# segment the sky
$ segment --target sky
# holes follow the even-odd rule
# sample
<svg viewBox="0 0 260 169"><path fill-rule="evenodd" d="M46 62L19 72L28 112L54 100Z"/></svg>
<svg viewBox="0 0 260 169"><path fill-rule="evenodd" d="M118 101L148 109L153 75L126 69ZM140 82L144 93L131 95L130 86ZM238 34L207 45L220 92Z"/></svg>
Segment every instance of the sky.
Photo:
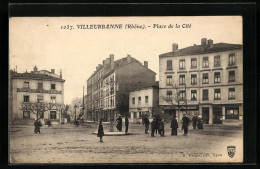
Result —
<svg viewBox="0 0 260 169"><path fill-rule="evenodd" d="M57 75L62 69L63 79L66 80L64 86L64 98L65 104L70 104L74 97L82 97L84 85L86 90L86 81L95 70L97 65L102 63L110 54L114 54L115 60L125 57L129 54L141 62L148 61L148 67L152 70L157 73L156 80L158 80L159 74L159 54L171 52L173 43L177 43L179 49L194 45L195 44L200 45L202 38L212 39L214 43L222 43L242 44L243 40L242 31L242 16L189 16L185 17L18 17L13 17L9 19L9 68L14 69L17 65L17 70L20 74L26 71L32 71L35 65L41 70L49 70L54 69ZM123 29L78 29L77 25L83 25L98 24L122 24ZM125 29L126 24L134 24L145 26L145 29ZM190 28L183 28L182 25L190 24ZM75 29L64 29L67 25L71 26ZM175 26L169 29L170 24ZM181 27L176 29L176 24ZM165 29L164 27L157 25L165 25Z"/></svg>

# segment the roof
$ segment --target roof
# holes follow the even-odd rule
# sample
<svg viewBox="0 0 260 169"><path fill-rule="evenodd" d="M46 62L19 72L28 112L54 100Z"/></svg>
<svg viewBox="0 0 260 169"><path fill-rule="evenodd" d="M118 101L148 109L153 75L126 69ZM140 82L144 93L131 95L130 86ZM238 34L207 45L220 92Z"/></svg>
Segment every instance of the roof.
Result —
<svg viewBox="0 0 260 169"><path fill-rule="evenodd" d="M65 80L60 78L55 78L57 77L50 76L46 74L42 74L28 73L19 73L11 71L10 77L12 78L10 79L26 79L41 80L52 81L56 81L65 82Z"/></svg>
<svg viewBox="0 0 260 169"><path fill-rule="evenodd" d="M138 91L150 88L155 88L159 89L159 81L155 81L152 85L144 87L139 89L134 89L136 90L130 91L133 92Z"/></svg>
<svg viewBox="0 0 260 169"><path fill-rule="evenodd" d="M179 56L194 55L203 54L219 52L225 51L238 49L242 49L242 45L238 44L234 44L220 43L216 43L218 44L213 44L213 46L214 47L210 48L207 46L205 47L201 45L196 45L184 48L179 50L175 52L171 52L162 54L159 56L160 58L163 57L167 57L172 56L170 57Z"/></svg>

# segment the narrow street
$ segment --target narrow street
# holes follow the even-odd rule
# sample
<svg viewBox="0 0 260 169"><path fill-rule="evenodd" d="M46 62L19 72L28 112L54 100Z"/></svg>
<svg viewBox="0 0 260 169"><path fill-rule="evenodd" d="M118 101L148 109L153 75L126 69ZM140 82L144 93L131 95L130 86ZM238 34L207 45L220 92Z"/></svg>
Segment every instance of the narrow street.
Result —
<svg viewBox="0 0 260 169"><path fill-rule="evenodd" d="M129 129L132 135L114 136L104 136L104 143L100 143L98 137L93 132L97 131L98 123L86 123L77 127L69 123L66 125L56 125L51 127L43 126L40 134L34 134L34 126L18 125L10 126L10 159L11 163L95 163L185 163L208 162L213 162L238 161L243 159L243 142L241 138L243 138L243 128L240 126L208 125L204 125L204 130L189 130L188 136L183 136L183 131L178 129L178 136L170 136L170 124L166 124L165 129L165 137L162 137L157 134L153 138L148 134L144 134L144 126L137 124L130 124ZM228 155L227 150L228 145L236 145L236 151L235 155L232 159ZM105 132L109 130L109 124L104 124L104 128Z"/></svg>

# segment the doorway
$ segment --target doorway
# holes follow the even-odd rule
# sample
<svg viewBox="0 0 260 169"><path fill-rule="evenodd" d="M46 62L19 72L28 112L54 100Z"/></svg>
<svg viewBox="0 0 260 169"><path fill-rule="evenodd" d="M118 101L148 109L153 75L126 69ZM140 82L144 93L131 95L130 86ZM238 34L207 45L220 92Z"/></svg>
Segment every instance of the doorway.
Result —
<svg viewBox="0 0 260 169"><path fill-rule="evenodd" d="M222 108L220 107L215 107L217 108L213 108L213 124L222 124Z"/></svg>
<svg viewBox="0 0 260 169"><path fill-rule="evenodd" d="M202 116L204 124L209 124L209 109L207 106L206 108L202 108Z"/></svg>

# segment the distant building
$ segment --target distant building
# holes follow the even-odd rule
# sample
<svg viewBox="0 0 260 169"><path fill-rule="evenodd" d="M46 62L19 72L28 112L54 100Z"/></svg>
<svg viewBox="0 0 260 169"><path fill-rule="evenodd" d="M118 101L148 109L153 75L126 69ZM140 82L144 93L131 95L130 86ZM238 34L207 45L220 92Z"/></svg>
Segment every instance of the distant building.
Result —
<svg viewBox="0 0 260 169"><path fill-rule="evenodd" d="M129 107L130 117L129 121L136 123L140 123L142 121L142 117L147 114L148 118L151 118L153 114L158 114L159 109L159 83L157 80L154 84L149 87L142 88L134 90L135 91L130 92L129 97Z"/></svg>
<svg viewBox="0 0 260 169"><path fill-rule="evenodd" d="M243 116L243 54L242 45L222 43L213 44L213 40L208 40L204 37L201 41L201 45L196 45L188 47L182 49L178 49L178 44L173 44L172 52L159 55L159 84L160 88L159 90L160 96L159 103L162 112L166 115L177 115L179 120L182 118L182 114L187 112L190 117L196 114L202 115L203 119L206 124L214 124L230 122L241 123Z"/></svg>
<svg viewBox="0 0 260 169"><path fill-rule="evenodd" d="M64 101L64 84L65 80L62 79L62 74L60 71L60 75L55 74L55 69L51 69L51 72L46 70L42 70L38 71L37 67L35 65L34 71L22 73L19 73L13 70L10 71L9 102L9 110L11 123L16 120L26 119L33 119L37 118L37 114L39 119L50 119L54 122L60 122L61 112L63 107Z"/></svg>
<svg viewBox="0 0 260 169"><path fill-rule="evenodd" d="M112 53L109 58L105 59L102 64L99 64L93 74L88 78L87 83L87 92L86 107L87 119L94 120L98 120L101 118L107 121L110 121L110 119L115 119L119 114L123 115L127 115L129 110L129 92L134 90L140 87L148 86L154 83L155 79L156 73L148 68L148 62L144 61L144 65L140 62L129 55L127 57L114 61L114 56Z"/></svg>

